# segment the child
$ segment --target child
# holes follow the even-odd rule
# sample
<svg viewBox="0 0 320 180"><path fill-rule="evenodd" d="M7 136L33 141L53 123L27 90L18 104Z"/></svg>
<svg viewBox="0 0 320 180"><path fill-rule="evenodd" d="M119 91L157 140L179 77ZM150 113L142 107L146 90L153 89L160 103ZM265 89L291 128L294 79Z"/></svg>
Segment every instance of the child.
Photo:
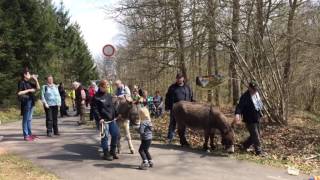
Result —
<svg viewBox="0 0 320 180"><path fill-rule="evenodd" d="M141 144L139 150L139 152L141 156L143 161L140 167L140 169L145 170L149 167L153 168L153 164L151 156L149 152L149 148L151 144L152 140L152 125L150 115L148 110L147 107L141 107L139 110L139 114L141 121L139 131L141 140Z"/></svg>

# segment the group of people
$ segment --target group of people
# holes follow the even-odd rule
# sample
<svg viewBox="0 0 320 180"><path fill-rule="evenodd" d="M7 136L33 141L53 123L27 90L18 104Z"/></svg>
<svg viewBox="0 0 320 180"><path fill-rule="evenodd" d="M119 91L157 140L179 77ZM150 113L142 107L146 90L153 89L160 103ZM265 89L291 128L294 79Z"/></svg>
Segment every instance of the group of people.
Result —
<svg viewBox="0 0 320 180"><path fill-rule="evenodd" d="M18 97L20 102L21 108L21 115L23 116L22 125L24 140L28 141L32 141L38 137L32 133L31 123L33 111L36 101L35 92L41 89L41 101L42 101L46 117L47 136L52 138L53 134L58 136L60 135L58 127L58 118L59 106L60 108L60 113L61 117L68 115L65 101L66 93L64 89L64 86L61 82L59 86L54 84L53 75L46 76L46 84L40 87L37 75L31 75L28 69L25 69L21 75L21 79L18 84ZM33 79L33 81L30 80Z"/></svg>
<svg viewBox="0 0 320 180"><path fill-rule="evenodd" d="M87 106L90 106L90 119L94 119L105 134L101 141L101 145L104 155L104 159L111 160L120 158L116 153L116 149L119 133L119 129L116 122L121 116L117 112L112 100L112 88L107 80L101 80L98 84L92 83L88 90L78 82L73 82L75 106L80 117L79 125L86 124L85 111ZM141 141L139 152L143 160L140 168L145 169L154 165L149 151L152 139L152 126L150 113L153 109L149 107L150 101L157 108L161 109L158 113L162 114L162 98L158 90L154 97L148 96L147 91L144 91L137 86L133 86L132 93L129 87L119 80L115 82L116 89L114 93L116 97L131 97L134 103L140 105L139 112L139 116L141 121L139 130ZM233 124L239 123L242 115L243 119L250 134L249 138L243 143L242 149L246 150L253 144L257 156L262 154L260 131L260 119L262 116L263 105L258 92L258 85L254 82L250 82L247 90L241 97L239 103L236 108L235 117ZM57 119L59 106L61 116L68 115L65 102L66 94L62 83L59 87L55 84L51 75L47 77L47 84L42 86L41 93L41 98L46 114L46 118L47 136L60 135L58 127L58 123ZM32 141L38 137L32 133L31 126L32 114L35 103L35 92L41 89L36 75L31 75L29 70L25 69L21 75L22 79L18 82L18 95L21 105L22 125L24 139L27 141ZM185 81L183 74L179 73L176 76L176 82L171 85L168 89L165 98L165 110L170 112L170 119L167 137L170 144L175 136L176 122L172 113L173 104L180 101L194 101L192 90ZM110 149L109 148L108 139L109 135L111 136Z"/></svg>

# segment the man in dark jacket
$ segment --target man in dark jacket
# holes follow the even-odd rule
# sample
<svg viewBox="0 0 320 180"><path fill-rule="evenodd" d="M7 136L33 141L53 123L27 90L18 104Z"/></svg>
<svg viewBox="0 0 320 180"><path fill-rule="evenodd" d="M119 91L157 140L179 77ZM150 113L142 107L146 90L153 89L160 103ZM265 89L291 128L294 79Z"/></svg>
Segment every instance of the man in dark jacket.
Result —
<svg viewBox="0 0 320 180"><path fill-rule="evenodd" d="M116 111L112 101L112 97L108 92L107 94L107 89L109 85L107 80L102 80L99 84L99 89L98 91L94 96L91 103L93 111L96 117L96 120L98 120L100 124L104 129L102 129L104 135L101 139L101 146L103 150L104 155L104 159L107 160L111 161L114 159L118 159L118 156L116 154L116 150L117 140L119 135L119 131L116 121L115 123L116 117ZM111 138L110 151L109 153L108 144L108 138L110 132Z"/></svg>
<svg viewBox="0 0 320 180"><path fill-rule="evenodd" d="M240 116L241 114L246 125L247 130L249 131L250 135L247 139L242 145L242 150L246 151L252 144L254 146L256 155L262 155L260 132L260 118L262 117L262 113L263 105L261 99L257 90L258 87L256 82L253 81L249 83L249 85L248 89L240 98L240 100L236 108L235 114L235 118L234 123L239 123L240 121Z"/></svg>
<svg viewBox="0 0 320 180"><path fill-rule="evenodd" d="M78 125L81 125L86 124L85 114L86 108L86 92L84 88L80 83L75 81L74 83L73 81L73 87L75 91L75 101L76 103L77 113L79 113L80 117L80 121L78 121Z"/></svg>
<svg viewBox="0 0 320 180"><path fill-rule="evenodd" d="M66 96L66 92L64 88L64 84L62 82L60 83L58 88L61 99L60 114L61 117L66 116L68 116L67 109L66 100L65 102Z"/></svg>
<svg viewBox="0 0 320 180"><path fill-rule="evenodd" d="M176 125L176 121L173 116L172 109L174 103L181 101L193 101L193 94L191 89L184 81L184 77L182 73L178 73L176 76L176 82L169 87L167 93L166 92L165 105L165 109L166 111L170 111L170 121L168 129L168 136L167 136L169 145L171 143L174 137L175 133Z"/></svg>

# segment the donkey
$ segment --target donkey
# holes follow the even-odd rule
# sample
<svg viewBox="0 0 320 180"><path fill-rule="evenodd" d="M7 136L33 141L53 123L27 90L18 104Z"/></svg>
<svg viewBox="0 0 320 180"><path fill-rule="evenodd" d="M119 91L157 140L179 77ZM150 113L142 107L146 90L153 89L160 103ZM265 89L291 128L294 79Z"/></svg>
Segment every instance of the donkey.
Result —
<svg viewBox="0 0 320 180"><path fill-rule="evenodd" d="M124 129L126 140L127 140L131 155L132 154L134 154L134 148L132 142L130 131L130 123L135 128L139 127L140 123L140 121L138 113L138 105L134 104L131 98L132 97L128 97L124 96L126 97L114 97L113 100L115 107L116 110L120 117L117 121L117 126L118 124L119 129ZM118 153L120 153L121 149L121 142L120 144L121 137L121 133L120 133L117 146Z"/></svg>
<svg viewBox="0 0 320 180"><path fill-rule="evenodd" d="M175 118L177 123L180 142L182 146L189 146L189 145L186 139L185 134L186 127L193 129L203 129L204 131L205 141L203 147L206 151L208 148L208 141L210 137L210 142L211 148L214 149L213 139L214 137L214 132L216 129L219 130L222 137L222 143L225 147L228 152L233 153L234 151L234 132L230 125L227 123L226 118L223 113L216 109L211 106L211 105L194 102L181 101L174 104L173 109L173 115Z"/></svg>

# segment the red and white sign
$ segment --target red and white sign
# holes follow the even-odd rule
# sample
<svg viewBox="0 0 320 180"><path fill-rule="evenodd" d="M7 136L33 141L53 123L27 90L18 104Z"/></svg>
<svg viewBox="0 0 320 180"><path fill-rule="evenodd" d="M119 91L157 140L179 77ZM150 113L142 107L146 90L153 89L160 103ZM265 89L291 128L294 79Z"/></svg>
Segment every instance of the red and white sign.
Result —
<svg viewBox="0 0 320 180"><path fill-rule="evenodd" d="M114 55L115 53L115 47L110 44L108 44L104 46L102 50L104 55L108 57L110 57Z"/></svg>

